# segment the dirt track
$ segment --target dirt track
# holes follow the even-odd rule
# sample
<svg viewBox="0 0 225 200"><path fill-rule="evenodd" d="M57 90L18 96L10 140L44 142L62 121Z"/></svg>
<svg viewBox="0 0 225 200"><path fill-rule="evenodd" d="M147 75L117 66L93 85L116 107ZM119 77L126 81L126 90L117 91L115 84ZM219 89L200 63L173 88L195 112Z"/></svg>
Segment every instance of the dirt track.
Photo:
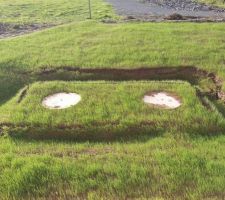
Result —
<svg viewBox="0 0 225 200"><path fill-rule="evenodd" d="M22 25L16 24L4 23L0 23L0 39L22 35L36 31L51 27L54 25L46 24L32 24Z"/></svg>
<svg viewBox="0 0 225 200"><path fill-rule="evenodd" d="M179 14L183 16L189 16L202 18L225 19L225 9L220 8L203 4L199 3L197 3L193 0L142 0L144 1L136 0L106 0L107 2L111 4L119 15L128 16L153 16L158 17L167 16L171 15L175 13Z"/></svg>

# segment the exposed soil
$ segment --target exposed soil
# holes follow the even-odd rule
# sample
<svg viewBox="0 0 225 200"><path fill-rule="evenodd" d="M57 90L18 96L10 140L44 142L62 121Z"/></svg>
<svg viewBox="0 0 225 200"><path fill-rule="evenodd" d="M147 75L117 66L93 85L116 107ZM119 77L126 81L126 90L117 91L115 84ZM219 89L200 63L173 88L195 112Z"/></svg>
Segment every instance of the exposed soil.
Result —
<svg viewBox="0 0 225 200"><path fill-rule="evenodd" d="M51 69L47 68L44 68L37 72L26 72L27 76L28 74L32 74L39 77L36 78L41 81L46 80L74 80L74 78L81 80L114 80L118 81L123 80L184 80L189 82L194 85L198 85L200 80L206 79L214 85L207 91L201 91L202 96L207 96L213 99L220 99L225 102L225 94L222 89L222 85L223 81L215 74L199 68L192 66L180 66L178 67L165 67L147 68L125 69L101 68L103 69L91 68L64 67Z"/></svg>
<svg viewBox="0 0 225 200"><path fill-rule="evenodd" d="M114 8L119 15L126 16L131 20L136 19L141 19L145 21L149 20L149 21L169 19L174 20L169 18L167 17L176 14L183 16L183 18L177 19L173 19L175 20L183 20L196 21L200 20L209 21L224 21L225 17L225 9L197 2L193 0L145 0L141 1L137 0L107 0Z"/></svg>
<svg viewBox="0 0 225 200"><path fill-rule="evenodd" d="M22 24L4 23L0 23L0 39L11 37L13 37L29 33L40 30L50 27L54 25L46 24Z"/></svg>

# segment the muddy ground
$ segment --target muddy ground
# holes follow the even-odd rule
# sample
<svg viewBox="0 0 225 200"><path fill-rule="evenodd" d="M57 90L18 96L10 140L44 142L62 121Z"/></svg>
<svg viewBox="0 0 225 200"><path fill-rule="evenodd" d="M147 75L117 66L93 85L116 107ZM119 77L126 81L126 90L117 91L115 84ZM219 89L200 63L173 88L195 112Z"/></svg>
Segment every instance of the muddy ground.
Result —
<svg viewBox="0 0 225 200"><path fill-rule="evenodd" d="M187 19L194 18L199 19L203 19L223 21L222 19L225 19L225 9L197 2L193 0L107 0L107 2L111 4L119 15L127 16L151 18L154 19L163 19L167 17L176 13L182 16L187 16Z"/></svg>
<svg viewBox="0 0 225 200"><path fill-rule="evenodd" d="M50 27L54 25L46 24L22 24L4 23L0 23L0 39L6 38L9 37L14 37L20 35L27 34L25 33L30 33L35 31L40 30Z"/></svg>

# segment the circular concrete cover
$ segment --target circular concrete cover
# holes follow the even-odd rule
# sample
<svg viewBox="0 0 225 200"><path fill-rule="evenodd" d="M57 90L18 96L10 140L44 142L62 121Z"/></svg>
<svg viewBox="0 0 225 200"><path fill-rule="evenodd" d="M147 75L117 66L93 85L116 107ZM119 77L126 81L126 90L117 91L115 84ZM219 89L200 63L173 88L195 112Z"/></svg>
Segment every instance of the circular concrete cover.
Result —
<svg viewBox="0 0 225 200"><path fill-rule="evenodd" d="M63 109L68 108L75 105L81 100L81 96L75 93L58 93L45 97L43 101L42 100L42 104L45 108L52 109Z"/></svg>
<svg viewBox="0 0 225 200"><path fill-rule="evenodd" d="M181 107L181 102L178 97L175 96L166 92L152 92L152 93L145 95L143 100L145 103L160 107L168 109L174 109L179 107L180 105Z"/></svg>

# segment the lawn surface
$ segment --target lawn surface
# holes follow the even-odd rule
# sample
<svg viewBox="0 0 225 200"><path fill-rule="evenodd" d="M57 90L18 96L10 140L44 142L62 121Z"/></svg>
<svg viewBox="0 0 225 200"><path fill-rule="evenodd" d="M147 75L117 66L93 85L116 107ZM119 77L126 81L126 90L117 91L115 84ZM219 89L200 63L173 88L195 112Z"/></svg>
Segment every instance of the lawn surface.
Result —
<svg viewBox="0 0 225 200"><path fill-rule="evenodd" d="M41 199L72 199L80 197L82 199L123 199L127 198L178 199L224 199L225 177L225 161L224 150L225 136L210 138L203 137L198 139L184 138L177 138L172 134L165 134L165 136L153 138L142 141L106 143L86 143L43 141L24 141L0 138L0 186L1 198L13 197L17 199L19 197Z"/></svg>
<svg viewBox="0 0 225 200"><path fill-rule="evenodd" d="M216 73L221 79L225 79L225 42L224 38L225 28L224 23L128 23L106 24L98 22L102 19L115 17L111 8L101 0L95 0L93 12L95 21L88 21L80 22L88 17L87 2L79 0L45 0L34 1L28 0L0 0L0 23L21 24L58 24L71 23L36 33L11 39L0 40L0 121L13 123L18 125L25 122L32 125L48 124L52 127L65 123L74 123L74 115L79 116L79 124L87 122L105 119L110 120L121 119L122 127L126 127L127 122L138 123L144 119L143 111L148 119L157 123L158 132L154 131L131 140L116 140L111 142L43 140L20 139L7 135L12 133L8 126L0 125L0 199L132 199L136 198L149 199L225 199L225 192L225 152L224 118L221 113L225 114L224 102L213 100L220 112L213 105L213 109L209 110L200 103L200 99L196 96L196 85L210 91L212 83L207 78L191 85L185 82L170 82L121 82L116 84L95 82L78 82L82 80L108 79L95 74L90 75L77 72L66 72L62 69L55 73L48 73L49 69L54 69L66 66L70 67L91 68L123 68L133 69L139 67L165 67L191 65ZM64 111L65 122L59 111L46 110L40 106L41 99L50 93L61 89L76 90L85 97L77 106L71 108L71 112ZM141 103L142 97L146 90L158 88L176 91L182 97L183 105L176 110L156 110ZM28 92L19 104L17 102L20 92L26 85L30 85ZM131 129L135 135L141 135L142 131ZM40 73L44 68L48 75ZM130 130L122 133L129 136ZM75 81L67 84L61 81ZM53 82L38 82L36 81L55 81ZM93 98L89 98L88 94L92 94ZM14 131L14 136L20 132ZM112 80L119 78L112 76ZM82 106L86 106L84 113ZM117 95L110 98L113 93ZM120 99L121 104L116 105ZM172 76L176 79L176 74ZM109 92L109 88L114 92Z"/></svg>
<svg viewBox="0 0 225 200"><path fill-rule="evenodd" d="M215 72L222 71L225 66L225 46L224 37L225 27L223 23L214 24L210 23L194 24L196 23L136 23L114 24L104 24L92 21L88 21L67 25L22 37L13 39L0 41L0 69L19 71L24 70L36 70L45 67L51 67L70 66L88 68L134 68L146 66L147 67L168 66L193 65L202 68L211 70Z"/></svg>
<svg viewBox="0 0 225 200"><path fill-rule="evenodd" d="M73 21L77 21L84 20L89 18L89 12L88 1L78 0L40 0L36 1L30 0L0 0L0 23L26 24L41 24L45 23L50 24L58 24L67 23ZM111 18L116 15L114 15L112 9L108 4L101 0L95 0L92 6L93 18L96 19Z"/></svg>
<svg viewBox="0 0 225 200"><path fill-rule="evenodd" d="M21 129L29 137L48 138L52 137L61 138L71 138L91 140L95 140L100 139L109 140L121 137L129 138L134 135L138 136L143 134L152 136L162 134L165 132L173 132L178 134L181 132L209 135L215 135L221 132L225 127L225 120L216 112L212 113L203 106L196 95L195 89L191 88L190 84L183 82L164 82L160 81L156 82L144 82L140 81L134 82L66 82L53 81L55 82L39 82L30 86L26 92L26 94L21 100L21 92L14 98L2 107L0 116L1 120L0 123L13 124L16 126L27 126L32 128L27 130ZM173 110L155 108L145 104L143 100L144 95L154 91L163 91L173 93L181 98L182 106ZM82 99L76 106L63 110L51 110L47 109L42 106L42 101L45 97L60 92L70 92L80 94Z"/></svg>

